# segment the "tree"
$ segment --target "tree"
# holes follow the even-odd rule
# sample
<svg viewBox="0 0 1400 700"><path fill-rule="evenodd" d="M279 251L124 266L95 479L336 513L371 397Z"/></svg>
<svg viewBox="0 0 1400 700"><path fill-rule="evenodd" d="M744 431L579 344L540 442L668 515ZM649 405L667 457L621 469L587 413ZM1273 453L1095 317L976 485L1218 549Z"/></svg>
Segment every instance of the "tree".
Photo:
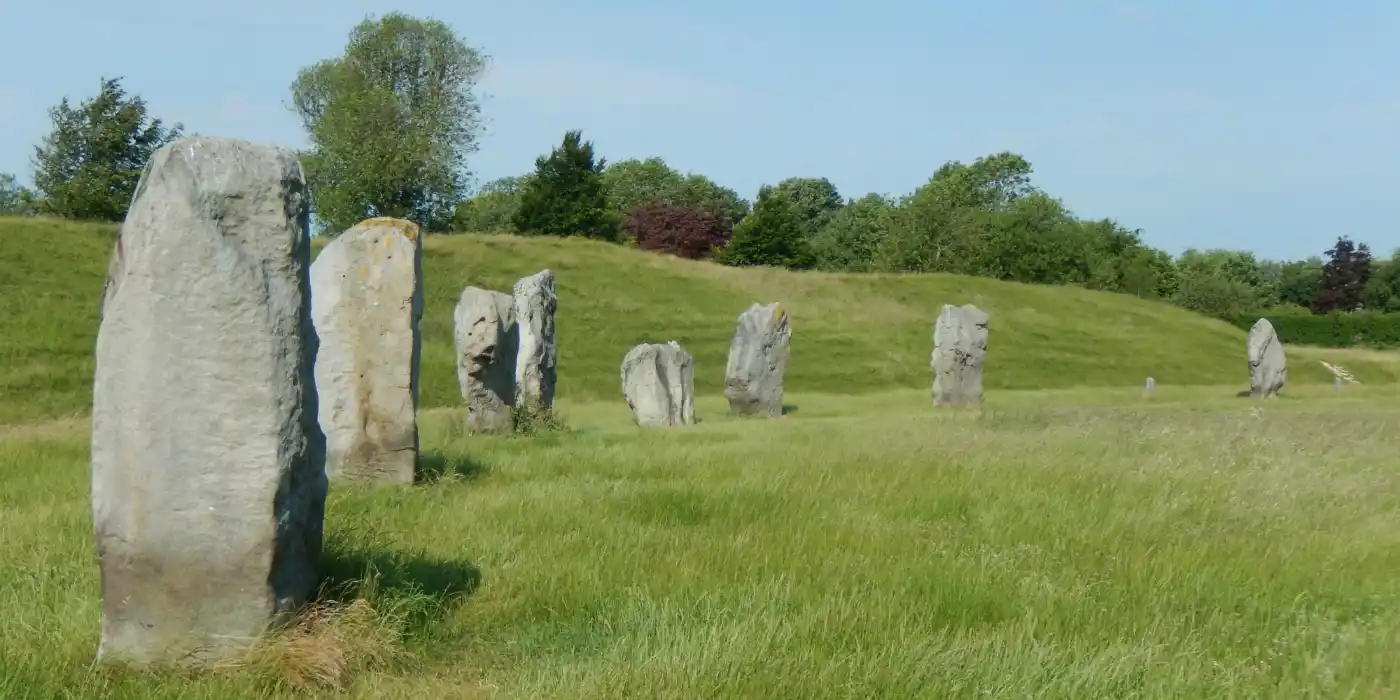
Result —
<svg viewBox="0 0 1400 700"><path fill-rule="evenodd" d="M476 150L481 123L479 102L473 91L486 65L485 57L458 37L448 25L436 20L420 20L395 11L378 20L366 19L352 30L343 56L319 62L301 71L291 86L293 110L300 116L312 146L301 156L312 192L314 212L323 229L337 232L375 215L412 219L429 231L442 231L450 225L453 206L460 200L468 175L466 158Z"/></svg>
<svg viewBox="0 0 1400 700"><path fill-rule="evenodd" d="M1284 263L1279 266L1274 282L1277 299L1280 303L1305 308L1310 307L1317 296L1321 283L1323 272L1323 263L1319 257L1314 256L1306 260Z"/></svg>
<svg viewBox="0 0 1400 700"><path fill-rule="evenodd" d="M560 146L535 160L536 170L531 180L522 192L520 205L512 219L515 229L525 235L581 236L615 241L618 231L618 221L610 210L602 173L606 165L605 159L596 159L592 142L583 141L581 131L566 132Z"/></svg>
<svg viewBox="0 0 1400 700"><path fill-rule="evenodd" d="M1373 262L1373 271L1364 291L1364 303L1367 308L1387 312L1400 312L1400 249L1396 249L1389 261Z"/></svg>
<svg viewBox="0 0 1400 700"><path fill-rule="evenodd" d="M911 272L949 272L979 275L996 275L992 262L1006 251L996 251L995 232L998 226L1004 227L1021 215L997 216L1009 210L1015 202L1038 192L1030 183L1031 166L1024 158L1013 153L1004 152L979 158L970 165L951 161L939 167L929 181L901 201L882 254L889 270ZM1020 213L1041 216L1049 210L1044 202L1036 202Z"/></svg>
<svg viewBox="0 0 1400 700"><path fill-rule="evenodd" d="M815 236L843 206L843 199L834 184L825 178L793 177L779 182L774 188L774 195L787 200L792 207L805 234L809 239Z"/></svg>
<svg viewBox="0 0 1400 700"><path fill-rule="evenodd" d="M1226 320L1232 319L1239 314L1259 308L1257 291L1238 281L1230 279L1218 270L1202 269L1181 270L1179 288L1171 300L1178 306Z"/></svg>
<svg viewBox="0 0 1400 700"><path fill-rule="evenodd" d="M775 193L771 186L763 186L751 213L736 225L729 243L717 257L718 262L734 266L767 266L800 269L811 268L815 260L796 213L788 201Z"/></svg>
<svg viewBox="0 0 1400 700"><path fill-rule="evenodd" d="M43 212L66 218L105 221L121 221L125 216L141 174L154 151L182 134L181 124L167 128L160 119L150 118L144 98L126 93L118 78L103 78L97 95L73 108L66 97L48 112L54 128L35 149L32 159L35 185Z"/></svg>
<svg viewBox="0 0 1400 700"><path fill-rule="evenodd" d="M486 183L471 197L459 203L454 211L451 229L455 232L494 232L515 233L512 219L520 204L522 193L533 176L528 174L523 176L503 177Z"/></svg>
<svg viewBox="0 0 1400 700"><path fill-rule="evenodd" d="M7 173L0 173L0 216L28 216L34 214L38 203L33 192L19 184L14 175Z"/></svg>
<svg viewBox="0 0 1400 700"><path fill-rule="evenodd" d="M731 217L731 224L740 220L748 212L748 204L731 189L722 187L700 174L683 175L668 165L660 158L653 157L643 160L631 159L615 162L604 169L603 175L612 211L621 218L639 206L657 204L706 210L721 209Z"/></svg>
<svg viewBox="0 0 1400 700"><path fill-rule="evenodd" d="M710 257L728 242L734 224L728 213L720 209L705 209L654 203L635 206L622 222L622 233L633 239L641 249L670 254L689 259L704 259Z"/></svg>
<svg viewBox="0 0 1400 700"><path fill-rule="evenodd" d="M867 272L879 269L879 253L892 224L895 203L880 195L872 193L848 203L833 214L828 222L812 237L812 246L818 269L836 271Z"/></svg>
<svg viewBox="0 0 1400 700"><path fill-rule="evenodd" d="M1317 295L1310 307L1314 314L1323 314L1335 311L1350 311L1362 307L1363 294L1371 275L1371 258L1368 246L1364 243L1357 246L1348 237L1339 237L1333 248L1326 252L1329 261L1324 265Z"/></svg>

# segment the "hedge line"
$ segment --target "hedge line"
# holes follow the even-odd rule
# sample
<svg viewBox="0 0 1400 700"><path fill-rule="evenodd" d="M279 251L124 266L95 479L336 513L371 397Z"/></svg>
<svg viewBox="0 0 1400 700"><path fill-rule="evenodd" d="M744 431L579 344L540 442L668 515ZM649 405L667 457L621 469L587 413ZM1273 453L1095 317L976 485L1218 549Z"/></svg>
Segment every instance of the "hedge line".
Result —
<svg viewBox="0 0 1400 700"><path fill-rule="evenodd" d="M1261 316L1269 319L1282 342L1286 344L1301 344L1328 347L1351 347L1355 346L1388 347L1400 346L1400 314L1369 311L1346 312L1321 315L1307 315L1256 313L1238 315L1234 324L1247 331Z"/></svg>

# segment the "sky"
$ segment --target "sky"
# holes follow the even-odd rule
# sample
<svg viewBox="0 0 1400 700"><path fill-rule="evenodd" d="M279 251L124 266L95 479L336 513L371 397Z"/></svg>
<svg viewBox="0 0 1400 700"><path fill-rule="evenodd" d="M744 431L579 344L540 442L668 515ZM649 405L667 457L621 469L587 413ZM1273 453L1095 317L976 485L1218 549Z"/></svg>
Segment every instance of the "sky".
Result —
<svg viewBox="0 0 1400 700"><path fill-rule="evenodd" d="M627 0L478 2L474 0L240 0L204 3L152 0L136 5L97 0L8 3L0 29L0 169L29 182L31 149L49 129L47 110L65 96L75 103L95 94L102 77L122 77L125 89L145 97L154 115L194 132L293 146L305 145L300 123L286 106L297 70L342 52L351 27L366 17L396 11L444 21L491 60L479 87L487 125L470 165L478 182L525 172L570 129L579 129L609 161L658 156L682 172L700 172L752 199L760 185L793 176L827 177L847 196L909 193L944 163L1010 150L1033 163L1033 182L1085 218L1109 218L1142 231L1145 242L1176 254L1189 247L1244 249L1274 260L1319 255L1343 234L1386 254L1400 246L1400 1L1344 0L1335 4L1294 0L997 0L961 1L708 0L686 4Z"/></svg>

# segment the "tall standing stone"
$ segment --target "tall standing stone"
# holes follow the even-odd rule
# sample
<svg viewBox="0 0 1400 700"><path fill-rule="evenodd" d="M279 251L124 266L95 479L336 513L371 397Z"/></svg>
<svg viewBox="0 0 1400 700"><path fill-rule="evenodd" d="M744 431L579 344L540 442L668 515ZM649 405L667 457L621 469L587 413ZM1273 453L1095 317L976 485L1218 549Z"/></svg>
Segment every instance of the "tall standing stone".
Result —
<svg viewBox="0 0 1400 700"><path fill-rule="evenodd" d="M515 368L518 337L512 297L504 293L467 286L462 292L454 313L454 326L459 386L466 405L465 427L471 432L506 432L512 429L515 386Z"/></svg>
<svg viewBox="0 0 1400 700"><path fill-rule="evenodd" d="M1261 317L1249 330L1247 342L1247 357L1249 369L1251 396L1265 398L1275 396L1286 383L1286 360L1283 348L1270 321Z"/></svg>
<svg viewBox="0 0 1400 700"><path fill-rule="evenodd" d="M556 382L556 361L555 316L557 305L554 274L547 269L517 281L513 287L514 315L518 331L518 348L515 371L516 375L516 406L532 411L547 410L552 408Z"/></svg>
<svg viewBox="0 0 1400 700"><path fill-rule="evenodd" d="M787 312L777 303L764 304L754 303L738 317L727 360L724 394L732 411L743 414L777 417L782 415L782 381L788 359L791 331Z"/></svg>
<svg viewBox="0 0 1400 700"><path fill-rule="evenodd" d="M693 404L693 357L676 342L670 341L664 344L639 344L626 354L621 364L621 380L624 396L633 413L636 424L643 427L663 427L694 424L695 420Z"/></svg>
<svg viewBox="0 0 1400 700"><path fill-rule="evenodd" d="M973 305L953 306L945 303L935 323L933 338L934 348L931 357L931 367L933 374L932 392L934 405L963 405L980 404L982 400L982 372L988 333L988 315Z"/></svg>
<svg viewBox="0 0 1400 700"><path fill-rule="evenodd" d="M417 461L418 435L416 421L421 343L419 325L423 310L421 275L421 238L418 226L410 221L388 218L372 218L357 224L329 243L315 259L310 274L313 296L312 312L321 347L315 369L320 401L319 420L327 440L327 476L373 483L413 483Z"/></svg>
<svg viewBox="0 0 1400 700"><path fill-rule="evenodd" d="M242 651L278 617L300 605L315 591L326 491L323 434L316 423L317 395L312 368L318 347L309 312L308 193L297 157L287 150L220 138L187 136L156 150L143 173L110 260L95 351L91 453L92 518L101 578L102 611L98 661L138 665L222 657Z"/></svg>

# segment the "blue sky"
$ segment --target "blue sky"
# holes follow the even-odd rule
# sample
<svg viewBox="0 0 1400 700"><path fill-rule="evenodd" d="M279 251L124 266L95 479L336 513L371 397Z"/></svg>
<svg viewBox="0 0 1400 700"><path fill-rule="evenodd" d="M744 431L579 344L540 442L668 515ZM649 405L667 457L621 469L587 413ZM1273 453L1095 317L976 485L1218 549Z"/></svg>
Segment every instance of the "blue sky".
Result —
<svg viewBox="0 0 1400 700"><path fill-rule="evenodd" d="M291 145L303 143L299 123L284 106L297 69L340 52L351 27L366 16L395 10L444 20L492 59L482 86L488 127L471 167L481 180L524 172L570 128L580 128L610 160L657 155L683 171L697 170L751 198L761 184L796 175L829 177L845 195L911 192L945 161L1013 149L1033 162L1035 182L1085 217L1113 217L1173 254L1187 247L1241 247L1275 259L1318 254L1344 233L1385 254L1400 246L1400 1L1360 0L1326 3L1291 0L983 0L979 2L712 0L685 5L623 0L581 2L405 0L392 4L354 0L239 0L225 3L153 0L137 5L91 0L9 3L0 31L0 168L28 180L30 150L48 128L46 109L67 94L74 101L93 95L102 76L124 76L125 87L146 97L156 115L195 131Z"/></svg>

